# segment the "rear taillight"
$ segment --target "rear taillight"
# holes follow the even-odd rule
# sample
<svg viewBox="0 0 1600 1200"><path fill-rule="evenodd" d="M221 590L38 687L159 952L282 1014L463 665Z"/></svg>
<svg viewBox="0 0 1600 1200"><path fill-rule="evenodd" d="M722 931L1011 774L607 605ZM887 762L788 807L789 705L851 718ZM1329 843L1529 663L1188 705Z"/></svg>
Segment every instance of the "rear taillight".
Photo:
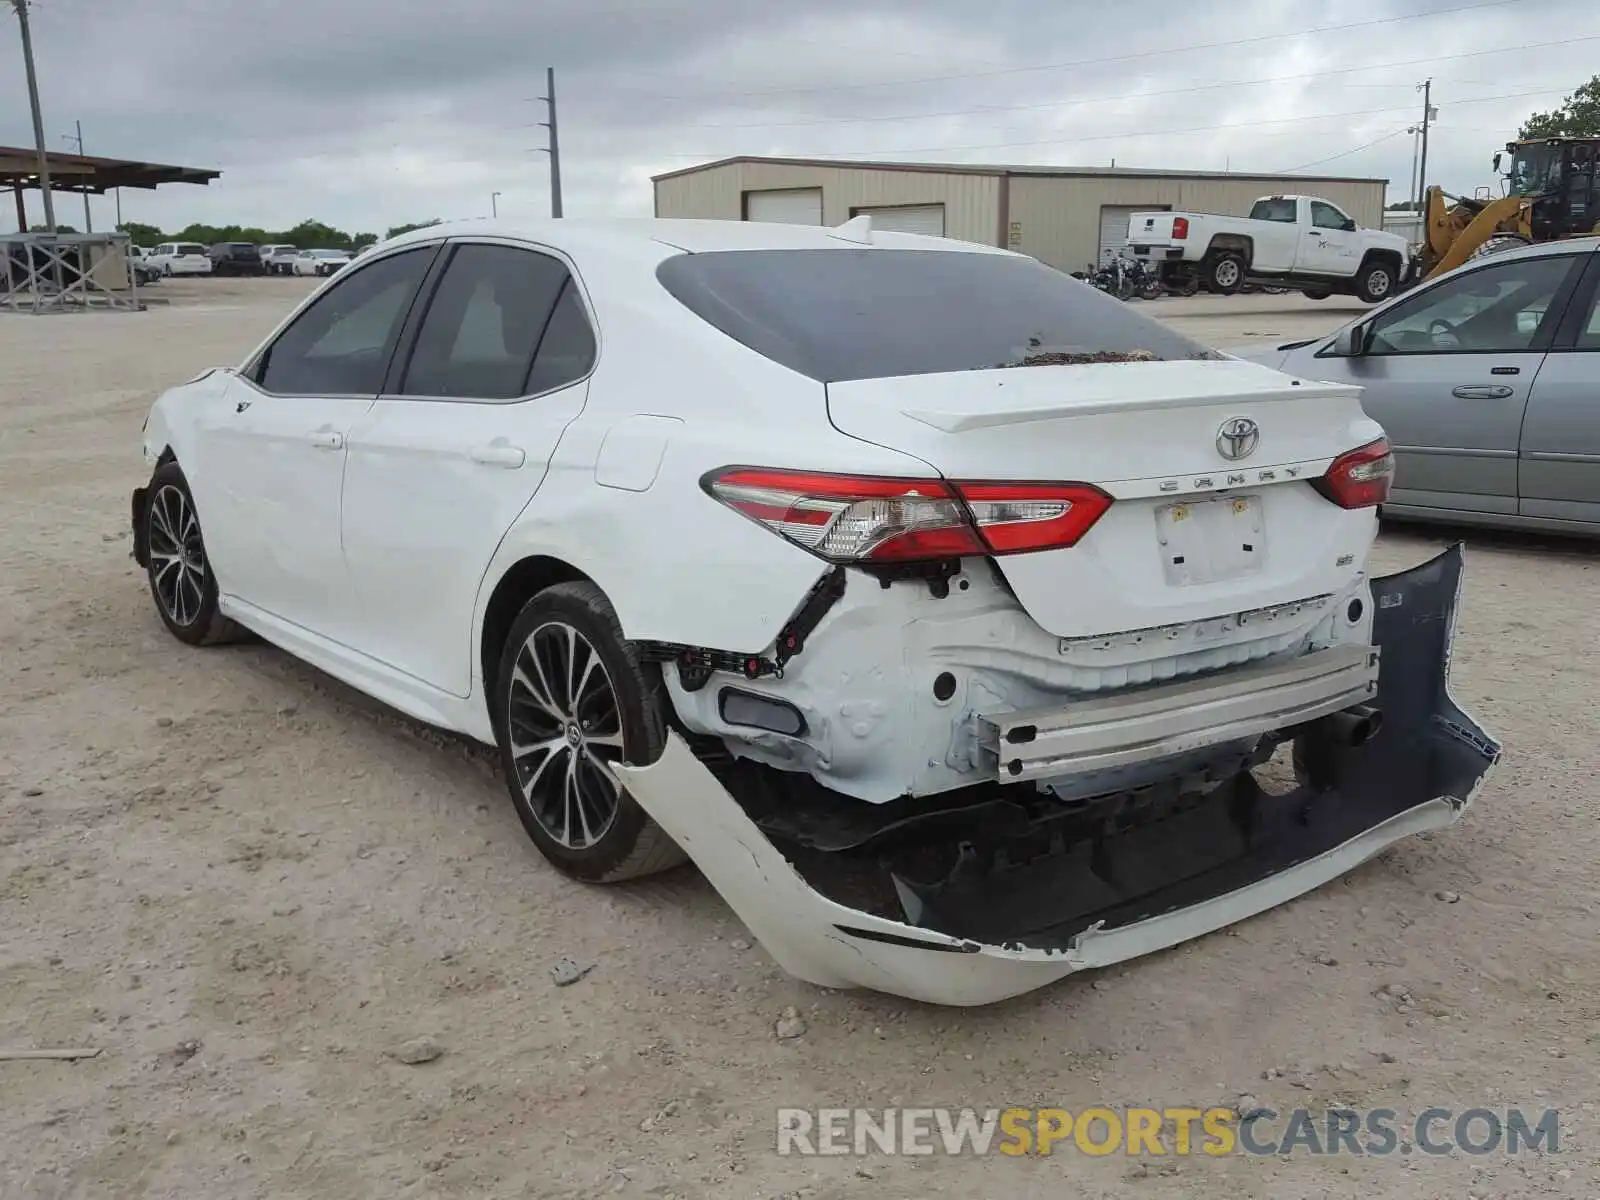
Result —
<svg viewBox="0 0 1600 1200"><path fill-rule="evenodd" d="M993 554L1012 554L1075 545L1111 504L1111 498L1092 486L1080 484L961 482L853 476L757 468L732 468L707 474L702 484L712 497L796 544L832 562L901 562Z"/></svg>
<svg viewBox="0 0 1600 1200"><path fill-rule="evenodd" d="M1329 500L1346 509L1354 509L1382 504L1388 496L1394 474L1394 459L1388 440L1381 438L1338 457L1329 467L1323 476L1313 481L1313 486Z"/></svg>
<svg viewBox="0 0 1600 1200"><path fill-rule="evenodd" d="M1172 238L1175 240L1185 240L1189 232L1189 220L1185 217L1178 217L1173 219L1172 228Z"/></svg>
<svg viewBox="0 0 1600 1200"><path fill-rule="evenodd" d="M1074 546L1111 506L1111 498L1099 489L1085 484L989 483L967 482L954 485L971 513L978 530L992 553L1005 554Z"/></svg>

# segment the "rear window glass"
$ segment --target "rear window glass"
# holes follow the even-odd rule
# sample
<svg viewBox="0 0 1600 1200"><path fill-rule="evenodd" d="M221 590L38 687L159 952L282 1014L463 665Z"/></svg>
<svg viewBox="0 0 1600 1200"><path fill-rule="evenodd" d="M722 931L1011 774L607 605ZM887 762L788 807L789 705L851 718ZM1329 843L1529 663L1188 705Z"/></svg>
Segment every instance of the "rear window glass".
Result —
<svg viewBox="0 0 1600 1200"><path fill-rule="evenodd" d="M752 250L677 255L660 264L657 278L676 299L719 330L762 355L813 379L830 382L1018 366L1221 357L1074 278L1026 258L962 252L841 248L821 250Z"/></svg>
<svg viewBox="0 0 1600 1200"><path fill-rule="evenodd" d="M1292 198L1271 198L1257 201L1253 206L1249 215L1250 219L1272 221L1293 224L1297 222L1297 201Z"/></svg>

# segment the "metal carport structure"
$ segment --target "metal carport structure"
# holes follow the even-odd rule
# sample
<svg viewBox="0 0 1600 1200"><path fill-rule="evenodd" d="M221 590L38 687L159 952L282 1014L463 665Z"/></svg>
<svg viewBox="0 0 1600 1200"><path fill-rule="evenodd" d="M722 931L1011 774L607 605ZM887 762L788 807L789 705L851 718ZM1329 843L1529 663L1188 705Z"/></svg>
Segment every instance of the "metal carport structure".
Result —
<svg viewBox="0 0 1600 1200"><path fill-rule="evenodd" d="M205 185L220 177L220 170L162 164L112 158L48 152L46 158L52 193L101 194L125 187L152 190L163 184L182 183ZM34 147L0 146L0 187L10 186L15 198L19 231L28 230L25 191L39 188L39 158Z"/></svg>

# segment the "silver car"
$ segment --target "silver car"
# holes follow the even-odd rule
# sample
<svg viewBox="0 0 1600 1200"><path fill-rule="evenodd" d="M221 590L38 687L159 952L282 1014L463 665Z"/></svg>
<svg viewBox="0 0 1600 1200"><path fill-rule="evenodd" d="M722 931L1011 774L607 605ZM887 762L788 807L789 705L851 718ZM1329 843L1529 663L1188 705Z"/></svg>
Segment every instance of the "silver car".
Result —
<svg viewBox="0 0 1600 1200"><path fill-rule="evenodd" d="M1360 385L1364 410L1385 428L1396 455L1396 478L1384 512L1400 517L1600 536L1600 239L1586 238L1534 246L1479 258L1364 315L1329 336L1237 354L1301 377Z"/></svg>

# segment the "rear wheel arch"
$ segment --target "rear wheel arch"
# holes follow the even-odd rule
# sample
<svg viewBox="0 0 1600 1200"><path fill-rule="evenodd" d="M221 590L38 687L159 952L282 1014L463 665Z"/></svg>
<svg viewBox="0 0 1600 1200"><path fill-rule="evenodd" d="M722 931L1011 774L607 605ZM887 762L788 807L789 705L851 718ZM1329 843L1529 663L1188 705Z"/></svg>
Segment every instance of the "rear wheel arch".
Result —
<svg viewBox="0 0 1600 1200"><path fill-rule="evenodd" d="M1237 254L1244 258L1247 265L1253 261L1253 239L1239 234L1218 234L1213 236L1207 250L1208 255L1218 255L1224 253Z"/></svg>
<svg viewBox="0 0 1600 1200"><path fill-rule="evenodd" d="M559 584L580 581L593 582L588 575L563 560L550 556L537 555L523 558L509 567L497 582L485 608L480 641L480 662L485 703L492 706L504 644L523 606L537 594Z"/></svg>

